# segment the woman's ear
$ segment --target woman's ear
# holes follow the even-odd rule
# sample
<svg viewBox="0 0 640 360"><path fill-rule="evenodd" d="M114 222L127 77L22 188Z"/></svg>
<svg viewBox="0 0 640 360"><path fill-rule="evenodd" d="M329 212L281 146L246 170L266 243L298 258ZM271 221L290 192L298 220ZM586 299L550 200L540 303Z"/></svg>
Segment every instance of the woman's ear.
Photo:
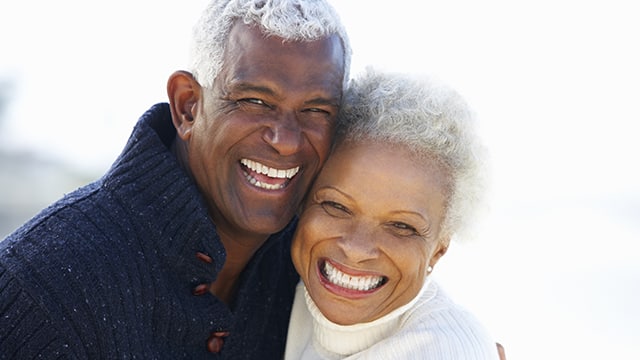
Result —
<svg viewBox="0 0 640 360"><path fill-rule="evenodd" d="M183 71L176 71L169 77L167 85L167 90L172 118L173 123L179 137L184 141L189 140L196 115L198 102L200 98L201 87L190 72Z"/></svg>
<svg viewBox="0 0 640 360"><path fill-rule="evenodd" d="M434 252L430 260L429 264L431 268L435 267L436 264L442 257L447 252L450 242L450 237L448 236L440 239L437 244Z"/></svg>

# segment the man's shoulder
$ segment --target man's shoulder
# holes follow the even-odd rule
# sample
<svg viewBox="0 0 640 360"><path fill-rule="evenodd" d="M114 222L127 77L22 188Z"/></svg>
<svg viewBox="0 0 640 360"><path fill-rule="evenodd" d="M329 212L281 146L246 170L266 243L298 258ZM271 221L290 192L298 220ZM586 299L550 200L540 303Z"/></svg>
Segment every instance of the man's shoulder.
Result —
<svg viewBox="0 0 640 360"><path fill-rule="evenodd" d="M59 281L75 271L80 271L84 268L94 268L103 261L96 261L98 257L108 256L110 245L106 244L118 222L113 217L106 202L100 200L100 184L92 183L67 195L43 210L24 224L0 243L0 262L5 268L7 273L22 279ZM64 284L59 284L55 287L64 287Z"/></svg>

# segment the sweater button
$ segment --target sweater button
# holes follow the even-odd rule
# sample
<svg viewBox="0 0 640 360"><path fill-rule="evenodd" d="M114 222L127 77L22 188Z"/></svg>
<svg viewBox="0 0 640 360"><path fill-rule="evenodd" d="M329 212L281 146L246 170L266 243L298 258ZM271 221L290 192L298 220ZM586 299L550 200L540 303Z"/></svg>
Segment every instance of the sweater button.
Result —
<svg viewBox="0 0 640 360"><path fill-rule="evenodd" d="M224 344L224 338L228 336L230 332L221 331L217 331L219 332L213 332L210 336L207 341L207 348L209 352L215 353L219 353L221 350Z"/></svg>
<svg viewBox="0 0 640 360"><path fill-rule="evenodd" d="M204 253L200 252L196 252L196 258L206 263L211 264L213 261L211 257Z"/></svg>
<svg viewBox="0 0 640 360"><path fill-rule="evenodd" d="M198 296L206 294L209 290L209 284L201 284L197 286L196 286L193 291L193 295L194 295Z"/></svg>

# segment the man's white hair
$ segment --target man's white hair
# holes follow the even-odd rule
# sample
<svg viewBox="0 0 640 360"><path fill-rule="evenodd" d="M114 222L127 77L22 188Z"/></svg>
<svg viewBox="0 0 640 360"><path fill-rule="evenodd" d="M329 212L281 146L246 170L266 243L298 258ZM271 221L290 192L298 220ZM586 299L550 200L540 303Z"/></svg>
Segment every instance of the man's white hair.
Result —
<svg viewBox="0 0 640 360"><path fill-rule="evenodd" d="M213 0L205 9L200 19L194 27L190 70L198 82L205 87L211 87L223 64L223 56L228 40L230 30L237 21L241 21L245 24L259 27L266 36L276 36L288 41L312 41L326 38L336 33L342 42L344 53L344 84L348 83L351 57L351 49L348 37L341 21L334 8L326 0Z"/></svg>

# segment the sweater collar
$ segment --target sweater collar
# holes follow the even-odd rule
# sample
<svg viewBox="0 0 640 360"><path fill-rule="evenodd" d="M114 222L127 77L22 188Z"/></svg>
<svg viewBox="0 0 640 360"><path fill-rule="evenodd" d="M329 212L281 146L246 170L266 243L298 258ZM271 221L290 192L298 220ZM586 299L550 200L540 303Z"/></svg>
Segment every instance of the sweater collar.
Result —
<svg viewBox="0 0 640 360"><path fill-rule="evenodd" d="M317 307L304 286L304 296L307 307L313 319L313 341L317 343L322 348L332 353L342 356L346 356L354 354L369 348L397 331L403 322L404 316L420 299L427 288L428 288L430 281L428 277L420 292L408 303L394 310L388 314L380 318L370 322L351 325L339 325L327 319Z"/></svg>
<svg viewBox="0 0 640 360"><path fill-rule="evenodd" d="M136 214L143 223L149 236L154 238L155 252L177 270L176 272L184 281L185 286L193 287L202 283L213 282L224 264L226 253L208 213L204 200L193 181L179 165L177 159L169 149L176 134L172 122L168 103L153 105L138 121L123 151L103 180L104 186L113 188L115 196L123 196L122 203L128 205L132 214ZM199 252L213 259L210 264L197 258Z"/></svg>

